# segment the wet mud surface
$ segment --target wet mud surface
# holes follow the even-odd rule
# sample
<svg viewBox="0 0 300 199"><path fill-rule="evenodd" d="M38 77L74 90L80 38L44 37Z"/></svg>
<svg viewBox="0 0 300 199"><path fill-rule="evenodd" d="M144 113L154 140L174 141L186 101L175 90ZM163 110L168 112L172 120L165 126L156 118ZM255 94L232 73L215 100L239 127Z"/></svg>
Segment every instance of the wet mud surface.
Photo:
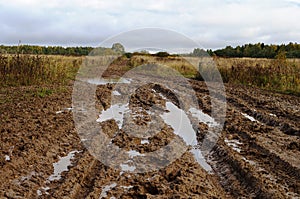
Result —
<svg viewBox="0 0 300 199"><path fill-rule="evenodd" d="M205 136L218 120L210 119L211 104L207 87L203 82L190 80L190 85L195 90L199 111L206 117L193 117L195 110L185 107L186 117L192 121L176 131L176 120L171 116L179 112L180 103L175 92L163 85L149 84L142 86L126 101L121 97L126 91L126 86L115 87L115 83L97 85L95 108L99 113L96 119L106 137L103 142L107 141L126 152L115 155L107 154L118 163L111 166L100 161L89 150L93 150L95 154L103 152L100 145L101 134L78 135L73 119L74 109L72 105L72 84L62 91L53 86L53 90L60 90L48 96L40 97L34 96L39 87L1 88L0 119L1 144L0 149L0 198L300 198L300 99L296 97L272 93L267 91L239 86L226 85L226 97L227 103L225 123L216 143L208 154L201 156L194 147L201 144ZM147 155L169 145L172 152L163 156L168 163L146 159ZM143 164L129 164L128 159L139 161ZM115 115L113 120L109 112L110 108L115 110ZM195 130L196 133L186 136L189 129ZM135 172L140 168L148 172ZM187 100L185 104L193 104ZM178 90L184 94L184 89ZM159 169L150 169L159 166ZM173 140L177 141L172 145Z"/></svg>

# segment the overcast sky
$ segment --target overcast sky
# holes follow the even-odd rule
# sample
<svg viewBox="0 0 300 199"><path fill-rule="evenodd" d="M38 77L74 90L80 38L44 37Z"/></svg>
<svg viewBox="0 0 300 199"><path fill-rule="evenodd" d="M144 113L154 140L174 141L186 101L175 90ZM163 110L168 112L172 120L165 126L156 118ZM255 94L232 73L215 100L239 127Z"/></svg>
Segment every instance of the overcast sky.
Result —
<svg viewBox="0 0 300 199"><path fill-rule="evenodd" d="M209 0L149 0L145 1L141 0L50 0L45 1L39 0L0 0L0 44L16 45L20 39L23 44L52 45L75 46L96 46L105 39L114 35L134 29L147 27L166 28L183 34L199 43L202 47L215 49L224 47L228 45L234 46L249 43L261 42L278 44L292 42L300 43L300 0Z"/></svg>

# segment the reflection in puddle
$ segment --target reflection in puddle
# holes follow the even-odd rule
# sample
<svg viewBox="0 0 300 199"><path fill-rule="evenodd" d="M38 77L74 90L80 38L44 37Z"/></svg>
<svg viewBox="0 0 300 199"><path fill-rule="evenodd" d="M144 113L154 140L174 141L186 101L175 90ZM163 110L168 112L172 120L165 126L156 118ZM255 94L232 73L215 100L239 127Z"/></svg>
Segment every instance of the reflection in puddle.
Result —
<svg viewBox="0 0 300 199"><path fill-rule="evenodd" d="M102 187L102 191L100 195L99 199L104 198L108 197L107 196L107 192L111 190L113 188L117 186L117 185L115 182L109 185L105 185L107 186Z"/></svg>
<svg viewBox="0 0 300 199"><path fill-rule="evenodd" d="M72 159L74 158L75 154L81 152L79 151L71 151L67 156L63 157L61 157L59 161L55 163L54 164L53 162L54 172L51 176L50 175L48 179L49 181L60 180L61 178L61 173L65 171L68 171L68 166L70 166L72 165L71 160Z"/></svg>
<svg viewBox="0 0 300 199"><path fill-rule="evenodd" d="M192 149L191 152L193 153L196 160L202 167L205 170L210 173L211 171L212 173L212 168L206 161L204 157L199 149Z"/></svg>
<svg viewBox="0 0 300 199"><path fill-rule="evenodd" d="M239 153L243 150L238 146L243 144L238 140L232 140L224 139L225 143L234 150L238 152Z"/></svg>
<svg viewBox="0 0 300 199"><path fill-rule="evenodd" d="M215 127L219 125L215 120L215 119L210 116L207 114L206 114L201 110L199 110L195 108L190 108L189 111L192 115L192 116L196 118L201 122L206 124L210 127Z"/></svg>
<svg viewBox="0 0 300 199"><path fill-rule="evenodd" d="M186 115L185 111L179 108L171 102L167 101L165 105L167 110L167 111L160 115L166 124L170 125L173 129L175 134L179 136L184 140L187 145L196 146L198 145L196 133L187 114ZM96 122L103 122L110 119L114 119L118 125L119 129L122 129L125 114L128 113L135 114L129 108L129 103L125 104L117 103L119 104L114 104L106 110L102 111L99 116ZM190 108L189 111L193 117L198 118L199 122L206 123L210 127L214 127L219 125L213 118L206 114L201 111L194 108ZM205 160L201 151L195 147L189 151L193 154L197 162L208 172L212 171L212 169ZM125 164L120 164L122 174L125 171L135 171L136 167ZM132 150L128 152L130 158L137 156L145 156L136 151ZM149 144L149 139L142 139L140 144ZM168 100L161 93L158 93L162 98ZM117 95L120 93L114 90L113 95ZM150 115L154 113L146 111ZM107 82L105 80L105 85ZM155 90L152 91L156 92Z"/></svg>
<svg viewBox="0 0 300 199"><path fill-rule="evenodd" d="M126 172L124 171L128 171L132 172L137 168L135 166L131 166L127 164L120 164L120 165L122 172L120 173Z"/></svg>
<svg viewBox="0 0 300 199"><path fill-rule="evenodd" d="M119 78L121 79L112 79L96 78L92 78L94 79L90 79L84 80L88 83L96 85L105 85L109 83L124 83L126 84L131 83L131 79Z"/></svg>
<svg viewBox="0 0 300 199"><path fill-rule="evenodd" d="M5 155L4 158L5 156L5 161L10 161L11 160L9 155Z"/></svg>
<svg viewBox="0 0 300 199"><path fill-rule="evenodd" d="M248 119L253 122L258 122L256 119L251 116L249 116L249 115L245 113L241 113L242 115Z"/></svg>
<svg viewBox="0 0 300 199"><path fill-rule="evenodd" d="M185 141L187 145L192 145L192 146L197 144L196 135L194 129L193 129L189 119L186 114L182 109L180 109L175 105L171 102L166 102L166 107L168 111L168 112L163 113L161 116L165 123L169 125L173 128L175 134L180 136Z"/></svg>
<svg viewBox="0 0 300 199"><path fill-rule="evenodd" d="M135 186L120 186L121 188L126 189L130 189L134 187Z"/></svg>
<svg viewBox="0 0 300 199"><path fill-rule="evenodd" d="M147 139L142 139L141 142L141 144L149 144L149 140Z"/></svg>
<svg viewBox="0 0 300 199"><path fill-rule="evenodd" d="M187 145L195 146L198 144L197 141L196 134L188 117L184 111L180 109L175 105L171 102L166 102L166 107L169 112L163 113L161 116L165 123L169 125L173 128L175 134L179 136L184 140ZM206 171L211 172L212 170L211 166L208 164L203 156L201 151L195 148L191 150L196 160Z"/></svg>
<svg viewBox="0 0 300 199"><path fill-rule="evenodd" d="M135 150L131 150L126 153L128 153L130 158L132 158L136 156L144 156L146 155L142 154Z"/></svg>
<svg viewBox="0 0 300 199"><path fill-rule="evenodd" d="M37 195L40 196L44 194L49 195L48 189L49 191L50 189L50 187L41 187L41 188L37 190Z"/></svg>
<svg viewBox="0 0 300 199"><path fill-rule="evenodd" d="M245 157L242 157L243 160L251 165L255 165L256 163L254 161L246 159Z"/></svg>
<svg viewBox="0 0 300 199"><path fill-rule="evenodd" d="M65 108L61 110L56 112L56 114L59 114L64 112L68 112L73 110L73 108Z"/></svg>
<svg viewBox="0 0 300 199"><path fill-rule="evenodd" d="M119 92L115 90L116 91L112 91L112 94L115 96L120 96L121 95L120 92Z"/></svg>
<svg viewBox="0 0 300 199"><path fill-rule="evenodd" d="M271 113L268 115L275 117L277 117L277 115Z"/></svg>
<svg viewBox="0 0 300 199"><path fill-rule="evenodd" d="M110 119L114 119L118 125L119 127L119 129L121 129L123 124L124 114L131 110L129 110L129 105L127 104L115 104L111 106L111 107L104 111L102 111L97 120L97 122L102 122Z"/></svg>

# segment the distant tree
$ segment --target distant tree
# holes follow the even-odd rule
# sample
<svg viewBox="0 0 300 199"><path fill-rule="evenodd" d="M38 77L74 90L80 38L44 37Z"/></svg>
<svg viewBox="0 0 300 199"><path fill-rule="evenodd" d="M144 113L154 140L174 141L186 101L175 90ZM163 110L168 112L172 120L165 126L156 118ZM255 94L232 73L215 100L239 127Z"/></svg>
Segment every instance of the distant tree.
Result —
<svg viewBox="0 0 300 199"><path fill-rule="evenodd" d="M165 52L159 52L155 54L156 56L161 57L168 57L169 55L169 53Z"/></svg>
<svg viewBox="0 0 300 199"><path fill-rule="evenodd" d="M205 49L195 48L193 51L192 56L203 57L203 56L207 56L208 55L207 51L203 50Z"/></svg>
<svg viewBox="0 0 300 199"><path fill-rule="evenodd" d="M119 43L115 43L113 44L111 49L115 52L120 53L124 53L125 51L125 49L123 45Z"/></svg>

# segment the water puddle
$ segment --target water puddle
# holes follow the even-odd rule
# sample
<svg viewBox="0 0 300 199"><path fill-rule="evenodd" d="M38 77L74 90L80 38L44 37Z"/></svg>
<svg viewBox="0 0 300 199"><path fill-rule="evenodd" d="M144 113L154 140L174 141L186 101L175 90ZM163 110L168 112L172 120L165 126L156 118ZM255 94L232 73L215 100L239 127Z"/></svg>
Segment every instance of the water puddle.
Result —
<svg viewBox="0 0 300 199"><path fill-rule="evenodd" d="M206 124L210 127L214 127L219 126L219 123L216 122L214 118L213 118L207 114L206 114L201 110L199 110L195 108L190 108L189 111L192 115L192 116L196 118L201 122Z"/></svg>
<svg viewBox="0 0 300 199"><path fill-rule="evenodd" d="M122 83L126 84L131 83L132 80L130 79L121 78L119 79L113 79L97 78L93 78L91 79L87 79L86 82L91 84L98 85L105 85L109 83Z"/></svg>
<svg viewBox="0 0 300 199"><path fill-rule="evenodd" d="M123 172L128 171L132 172L137 168L135 166L131 166L127 164L120 164L121 169Z"/></svg>
<svg viewBox="0 0 300 199"><path fill-rule="evenodd" d="M212 171L212 168L207 162L202 154L202 152L198 149L192 149L191 151L193 154L197 162L201 165L204 170L210 173L212 173L213 169Z"/></svg>
<svg viewBox="0 0 300 199"><path fill-rule="evenodd" d="M73 108L65 108L61 110L56 112L56 114L60 114L64 112L69 112L73 110Z"/></svg>
<svg viewBox="0 0 300 199"><path fill-rule="evenodd" d="M22 185L20 184L26 181L30 181L30 180L33 176L37 176L40 174L35 172L36 171L31 171L31 172L24 176L19 177L21 178L15 179L14 178L13 182L18 185Z"/></svg>
<svg viewBox="0 0 300 199"><path fill-rule="evenodd" d="M150 143L148 139L142 139L141 142L141 144L149 144Z"/></svg>
<svg viewBox="0 0 300 199"><path fill-rule="evenodd" d="M245 157L242 157L243 160L251 165L255 165L256 163L254 161L246 159Z"/></svg>
<svg viewBox="0 0 300 199"><path fill-rule="evenodd" d="M68 171L68 166L70 166L72 165L71 160L74 158L75 154L81 152L76 150L75 151L71 151L67 156L63 157L60 158L58 162L54 163L53 162L54 172L51 176L50 175L48 179L49 181L60 180L61 178L61 173L65 171Z"/></svg>
<svg viewBox="0 0 300 199"><path fill-rule="evenodd" d="M119 129L121 129L123 124L124 114L130 111L129 109L129 105L127 104L115 104L111 106L111 107L104 111L102 111L97 120L97 122L102 122L110 119L114 119L118 125L119 127Z"/></svg>
<svg viewBox="0 0 300 199"><path fill-rule="evenodd" d="M238 152L239 153L243 150L238 146L241 145L243 144L238 140L233 139L233 140L224 139L225 143L234 150Z"/></svg>
<svg viewBox="0 0 300 199"><path fill-rule="evenodd" d="M5 156L5 161L10 161L11 159L9 155L5 155L4 158Z"/></svg>
<svg viewBox="0 0 300 199"><path fill-rule="evenodd" d="M179 136L184 140L187 145L196 146L197 146L197 139L195 130L194 130L190 121L188 117L185 112L181 109L180 109L175 105L171 102L166 102L166 107L168 111L168 112L162 114L161 117L164 121L166 124L170 125L173 129L175 134ZM206 161L202 154L202 152L198 149L195 148L191 150L191 151L195 158L198 163L208 172L212 172L212 168L211 167Z"/></svg>
<svg viewBox="0 0 300 199"><path fill-rule="evenodd" d="M54 171L52 175L48 177L45 183L48 183L55 180L60 180L62 172L67 171L69 171L68 167L73 165L71 161L74 157L76 153L79 153L83 151L79 151L75 150L73 151L72 151L66 156L60 158L58 162L53 163ZM41 188L37 190L37 195L40 196L44 194L49 195L49 193L50 187L46 186L48 187L41 187Z"/></svg>
<svg viewBox="0 0 300 199"><path fill-rule="evenodd" d="M251 116L249 116L249 115L245 113L241 113L243 116L253 122L258 122L256 119Z"/></svg>
<svg viewBox="0 0 300 199"><path fill-rule="evenodd" d="M132 158L136 156L144 156L146 155L142 154L135 150L131 150L126 153L128 153L130 158Z"/></svg>
<svg viewBox="0 0 300 199"><path fill-rule="evenodd" d="M120 186L121 188L129 190L130 189L134 187L135 186Z"/></svg>
<svg viewBox="0 0 300 199"><path fill-rule="evenodd" d="M112 94L115 96L120 96L121 94L121 93L115 90L116 91L112 91Z"/></svg>
<svg viewBox="0 0 300 199"><path fill-rule="evenodd" d="M175 134L179 136L185 141L187 145L191 145L193 146L197 144L196 134L195 133L194 129L193 129L189 119L185 112L181 109L180 109L175 105L171 102L166 102L166 107L168 112L162 113L164 114L160 115L166 124L170 125L173 129Z"/></svg>
<svg viewBox="0 0 300 199"><path fill-rule="evenodd" d="M166 124L170 125L173 129L175 134L179 136L184 140L187 145L196 146L198 145L196 133L187 114L186 115L185 111L179 108L171 102L167 101L166 106L167 111L160 115ZM138 111L131 111L129 108L129 104L122 104L118 103L120 104L115 104L106 110L102 111L99 116L96 122L103 122L110 119L114 119L118 125L119 129L122 129L124 117L125 113L131 113L137 117L139 116ZM197 118L201 122L206 123L209 127L214 127L219 125L213 118L206 114L201 111L194 108L190 108L189 111L193 117ZM208 172L212 171L212 169L205 160L202 153L199 149L196 148L190 151L194 156L197 162ZM135 171L136 167L125 164L120 164L122 174L125 171ZM137 156L144 156L136 151L132 150L128 152L130 158ZM149 144L149 139L142 139L140 144ZM162 98L168 100L160 93L158 93ZM117 95L120 93L116 91L117 92L113 92L113 95ZM146 111L150 115L154 113L150 113ZM106 81L102 83L108 83ZM130 81L127 80L129 84ZM156 92L155 90L152 91Z"/></svg>
<svg viewBox="0 0 300 199"><path fill-rule="evenodd" d="M37 194L38 196L42 196L44 194L49 195L49 192L48 192L50 189L50 187L41 187L41 188L37 190Z"/></svg>
<svg viewBox="0 0 300 199"><path fill-rule="evenodd" d="M102 187L102 191L100 195L99 199L106 198L107 196L107 192L111 190L118 185L116 184L118 183L113 182L115 183L113 183L109 185L104 186Z"/></svg>
<svg viewBox="0 0 300 199"><path fill-rule="evenodd" d="M271 113L268 115L275 117L277 117L277 115Z"/></svg>

